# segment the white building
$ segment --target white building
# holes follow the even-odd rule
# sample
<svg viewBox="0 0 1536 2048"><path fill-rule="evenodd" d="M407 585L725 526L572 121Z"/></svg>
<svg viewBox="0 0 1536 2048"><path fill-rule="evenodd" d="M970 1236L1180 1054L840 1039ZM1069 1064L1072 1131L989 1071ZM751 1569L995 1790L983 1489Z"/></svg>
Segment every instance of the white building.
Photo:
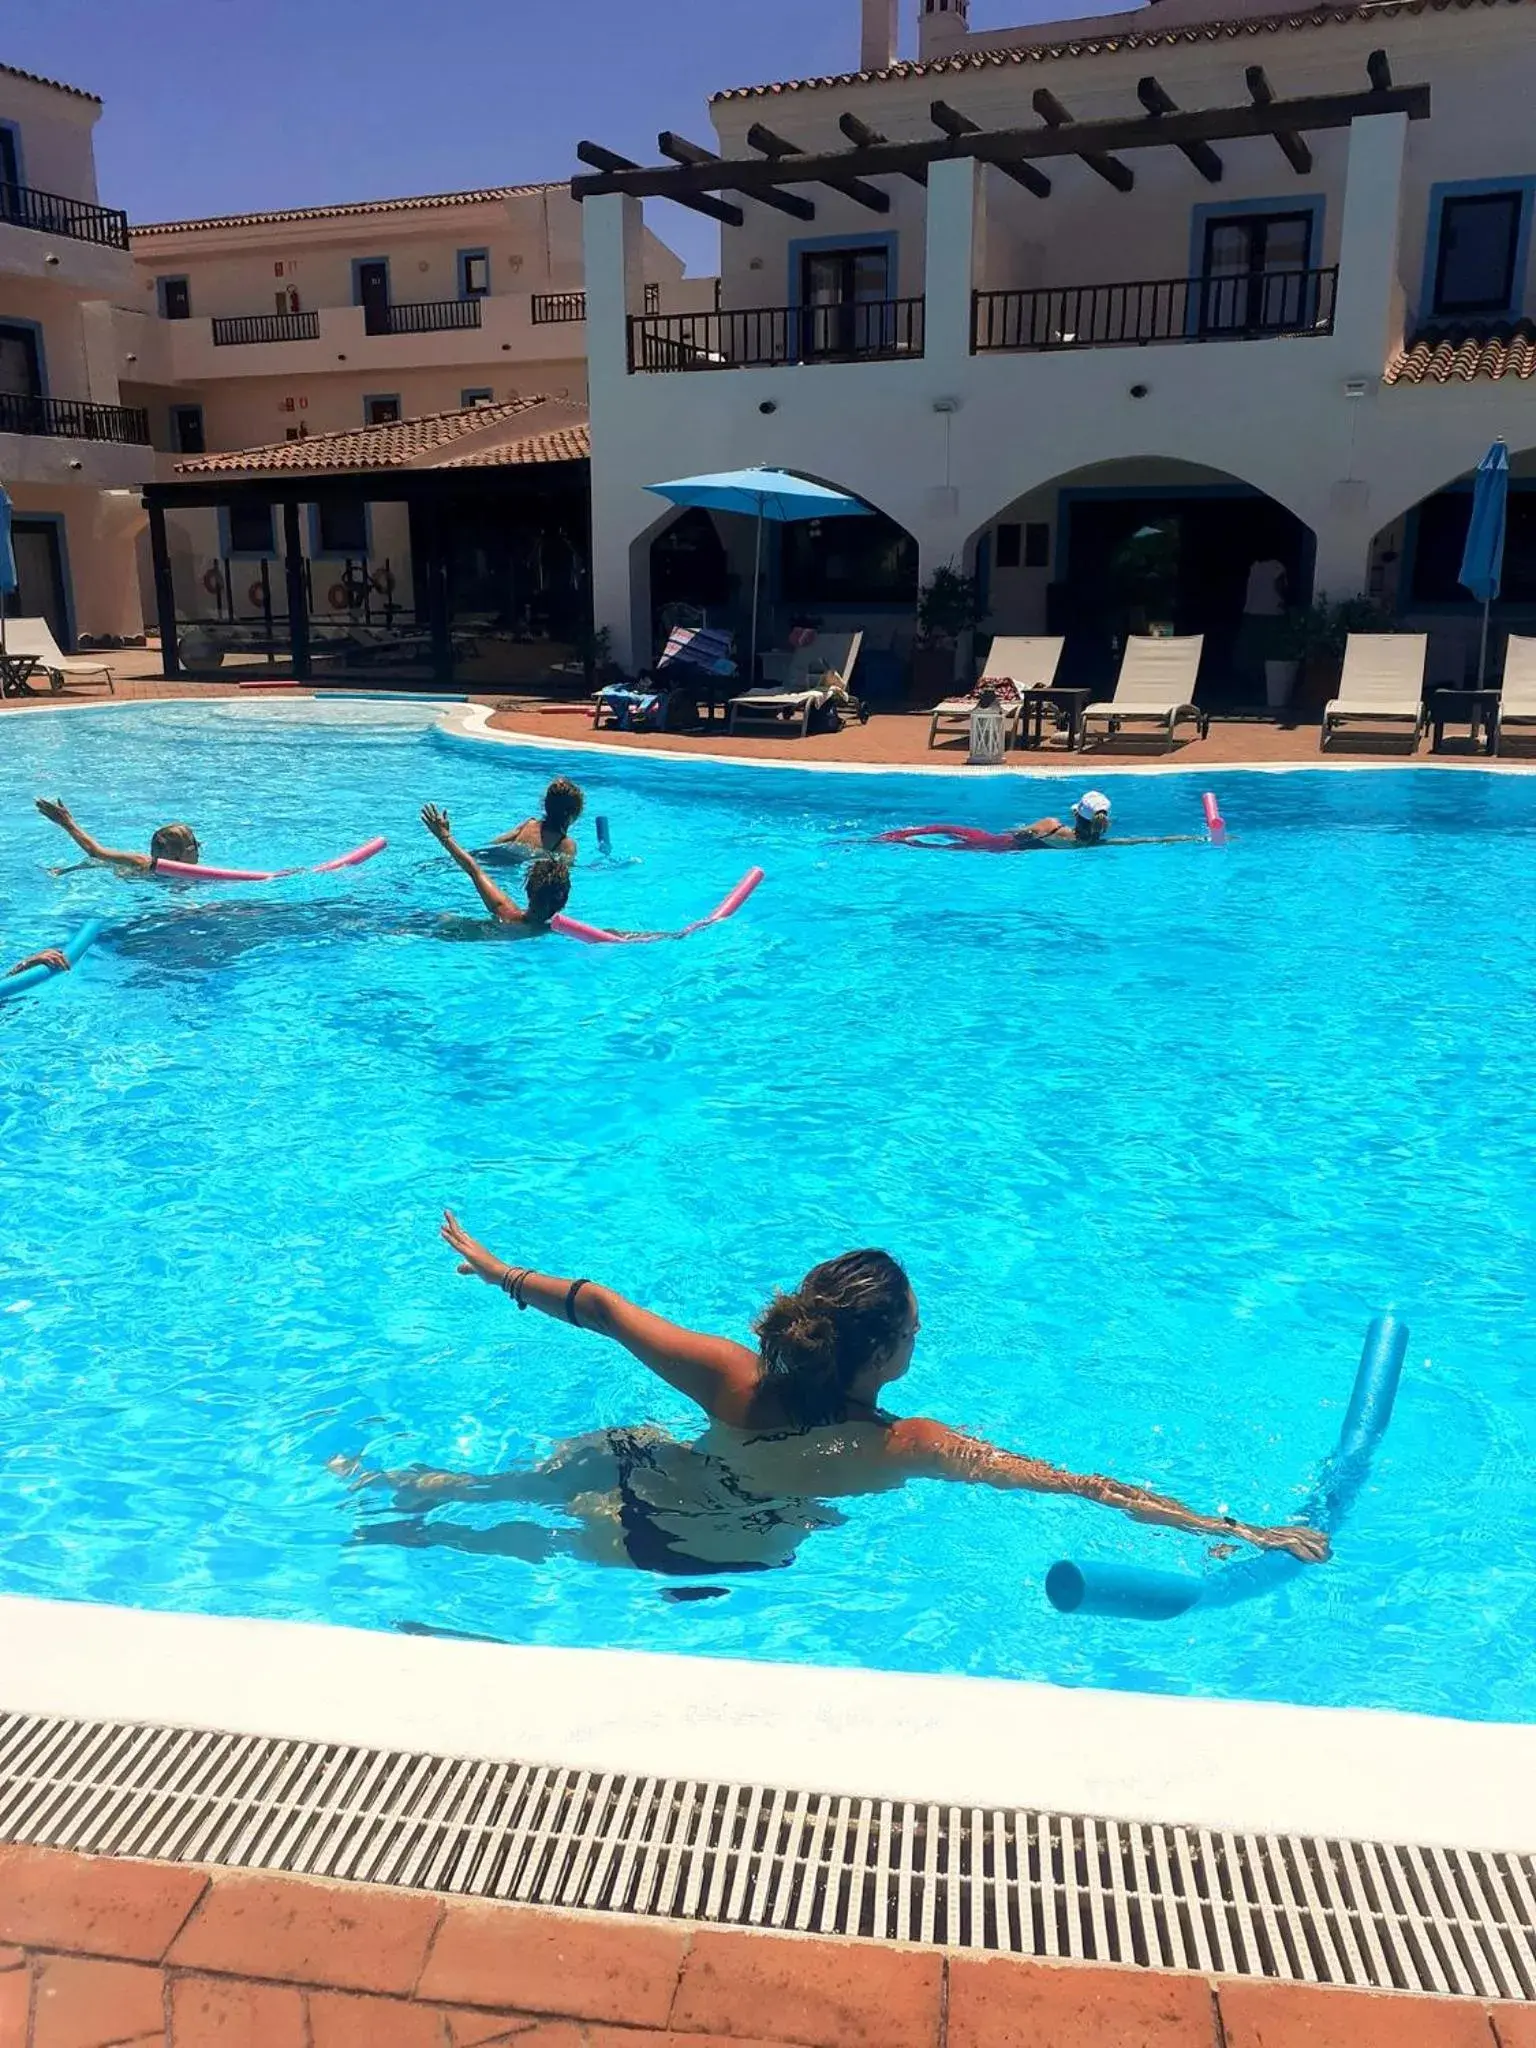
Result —
<svg viewBox="0 0 1536 2048"><path fill-rule="evenodd" d="M623 657L644 660L654 640L653 580L678 581L653 543L677 519L642 487L669 476L761 463L786 466L858 493L892 521L782 537L767 587L779 631L799 612L864 624L870 645L905 652L915 580L952 561L979 569L1000 631L1070 630L1080 673L1104 679L1128 541L1161 535L1174 625L1208 633L1204 681L1220 699L1253 563L1280 559L1294 596L1375 594L1407 616L1447 627L1441 674L1458 672L1472 609L1454 586L1466 500L1452 489L1501 433L1515 458L1505 599L1535 605L1536 415L1530 269L1536 50L1529 7L1435 0L1279 15L1272 0L1163 0L1115 17L971 34L964 0L924 0L918 60L898 61L896 0L864 0L861 70L722 92L710 104L719 162L577 180L585 209L597 614ZM681 193L722 199L741 219L722 228L721 312L692 318L646 315L640 199ZM720 521L715 583L742 610L744 553L738 522ZM699 560L712 544L693 514L688 543ZM799 183L789 149L821 159Z"/></svg>
<svg viewBox="0 0 1536 2048"><path fill-rule="evenodd" d="M143 625L132 544L143 519L138 490L153 471L145 413L121 402L110 305L132 289L126 217L98 203L92 138L101 103L87 93L0 65L0 478L12 498L19 589L7 602L8 612L47 617L58 640L67 647L79 635L133 634Z"/></svg>

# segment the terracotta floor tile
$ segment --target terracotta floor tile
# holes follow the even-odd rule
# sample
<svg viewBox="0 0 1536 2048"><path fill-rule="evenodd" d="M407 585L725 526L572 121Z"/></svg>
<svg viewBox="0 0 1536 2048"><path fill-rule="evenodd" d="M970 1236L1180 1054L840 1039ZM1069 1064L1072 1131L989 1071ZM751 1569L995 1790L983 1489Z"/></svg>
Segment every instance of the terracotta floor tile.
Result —
<svg viewBox="0 0 1536 2048"><path fill-rule="evenodd" d="M1052 2048L1174 2048L1216 2048L1214 2007L1208 1983L1199 1978L1070 1965L1051 1965L1001 1958L984 1960L958 1957L951 1959L948 2016L948 2048L1033 2048L1044 2042Z"/></svg>
<svg viewBox="0 0 1536 2048"><path fill-rule="evenodd" d="M592 1919L516 1907L451 1902L419 1985L419 1997L442 2002L503 2007L538 2013L659 2028L667 2020L687 1945L687 1935L679 1928L614 1919Z"/></svg>
<svg viewBox="0 0 1536 2048"><path fill-rule="evenodd" d="M23 1967L26 1962L25 1952L18 1947L0 1945L0 1973Z"/></svg>
<svg viewBox="0 0 1536 2048"><path fill-rule="evenodd" d="M1490 2008L1490 2017L1494 2036L1499 2048L1536 2048L1536 2006L1500 2004Z"/></svg>
<svg viewBox="0 0 1536 2048"><path fill-rule="evenodd" d="M762 2039L668 2030L636 2032L622 2028L588 2027L584 2033L585 2048L793 2048L793 2044ZM525 2043L519 2042L516 2048L525 2048ZM771 2016L763 2015L766 2024Z"/></svg>
<svg viewBox="0 0 1536 2048"><path fill-rule="evenodd" d="M1493 2031L1483 2007L1463 2001L1403 1995L1384 1995L1282 1984L1223 1980L1217 1988L1227 2048L1493 2048Z"/></svg>
<svg viewBox="0 0 1536 2048"><path fill-rule="evenodd" d="M26 1970L12 1970L0 1976L0 2048L25 2048L30 1998L30 1976Z"/></svg>
<svg viewBox="0 0 1536 2048"><path fill-rule="evenodd" d="M162 1973L158 1968L69 1956L41 1958L37 1973L33 2024L35 2048L140 2048L164 2048L164 1994Z"/></svg>
<svg viewBox="0 0 1536 2048"><path fill-rule="evenodd" d="M292 1988L238 1979L177 1975L172 1978L172 2048L306 2048L303 1993Z"/></svg>
<svg viewBox="0 0 1536 2048"><path fill-rule="evenodd" d="M169 1959L179 1967L308 1983L332 1988L402 1994L412 1990L443 1908L436 1899L381 1889L334 1886L242 1872L218 1872L197 1914L174 1945Z"/></svg>
<svg viewBox="0 0 1536 2048"><path fill-rule="evenodd" d="M443 2012L407 2001L336 1992L317 1991L309 1993L311 2048L448 2048L447 2020Z"/></svg>
<svg viewBox="0 0 1536 2048"><path fill-rule="evenodd" d="M206 1886L202 1871L114 1858L94 1858L63 1851L12 1845L0 1847L0 1941L146 1962L159 1960Z"/></svg>
<svg viewBox="0 0 1536 2048"><path fill-rule="evenodd" d="M935 2048L939 2022L941 1957L936 1953L705 1929L695 1936L671 2018L673 2028L750 2040L765 2038L816 2048Z"/></svg>
<svg viewBox="0 0 1536 2048"><path fill-rule="evenodd" d="M503 2044L516 2040L521 2048L529 2033L543 2024L530 2017L513 2018L509 2015L475 2011L443 2011L450 2048L503 2048ZM636 2048L632 2037L628 2048Z"/></svg>

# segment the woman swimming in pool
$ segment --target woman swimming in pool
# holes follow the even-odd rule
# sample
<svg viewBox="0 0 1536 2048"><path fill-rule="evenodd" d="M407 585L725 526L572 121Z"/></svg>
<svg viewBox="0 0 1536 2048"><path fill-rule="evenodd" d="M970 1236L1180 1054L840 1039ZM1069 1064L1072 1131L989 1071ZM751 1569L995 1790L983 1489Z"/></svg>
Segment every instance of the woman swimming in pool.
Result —
<svg viewBox="0 0 1536 2048"><path fill-rule="evenodd" d="M568 831L584 809L584 793L575 783L561 776L549 783L544 796L543 818L529 818L511 832L498 837L492 844L501 858L537 859L542 855L573 861L578 850Z"/></svg>
<svg viewBox="0 0 1536 2048"><path fill-rule="evenodd" d="M969 1437L933 1420L895 1417L880 1404L883 1390L908 1372L919 1325L916 1298L899 1263L881 1250L856 1250L814 1267L793 1293L776 1295L754 1322L758 1349L670 1323L603 1286L508 1266L470 1237L448 1211L440 1234L460 1257L459 1271L502 1289L516 1304L613 1339L706 1412L710 1427L692 1447L652 1430L611 1430L563 1447L536 1470L484 1476L424 1472L368 1474L337 1466L362 1483L390 1484L417 1513L445 1499L514 1500L563 1506L584 1525L575 1535L522 1523L478 1530L455 1524L374 1526L365 1537L542 1558L558 1549L672 1575L761 1570L788 1564L806 1531L841 1519L818 1498L886 1491L914 1478L953 1480L1001 1489L1072 1495L1117 1509L1136 1520L1288 1552L1307 1562L1328 1557L1327 1537L1304 1526L1261 1527L1198 1512L1148 1490L1096 1475L1078 1475Z"/></svg>
<svg viewBox="0 0 1536 2048"><path fill-rule="evenodd" d="M63 829L90 859L138 872L152 872L160 859L195 864L200 858L199 842L191 827L183 823L167 824L157 829L152 836L148 854L130 850L114 850L101 845L78 825L62 800L36 799L36 807L43 816Z"/></svg>

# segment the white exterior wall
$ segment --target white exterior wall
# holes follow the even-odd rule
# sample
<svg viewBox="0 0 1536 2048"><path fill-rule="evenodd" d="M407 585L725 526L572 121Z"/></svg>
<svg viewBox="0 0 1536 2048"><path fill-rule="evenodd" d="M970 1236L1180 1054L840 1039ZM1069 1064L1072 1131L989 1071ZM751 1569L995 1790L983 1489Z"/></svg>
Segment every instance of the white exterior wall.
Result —
<svg viewBox="0 0 1536 2048"><path fill-rule="evenodd" d="M1422 389L1383 386L1382 371L1419 299L1431 185L1446 179L1536 176L1527 112L1536 84L1530 17L1508 9L1410 17L1106 55L995 67L713 104L722 154L746 156L745 130L758 118L804 148L846 148L836 117L847 108L893 139L932 135L927 105L941 95L985 127L1037 126L1029 98L1045 82L1080 119L1136 113L1135 80L1151 69L1181 107L1245 104L1244 67L1261 59L1277 96L1364 90L1366 53L1385 45L1398 83L1431 83L1433 118L1371 117L1309 138L1314 168L1298 178L1271 139L1218 144L1226 174L1213 187L1174 151L1134 152L1135 191L1121 196L1073 157L1040 162L1056 189L1044 202L964 159L932 165L926 194L907 179L881 179L893 205L882 217L814 187L817 221L801 226L746 200L747 226L722 232L724 304L787 305L795 241L852 230L850 241L897 233L899 292L926 280L926 352L915 360L625 375L621 347L592 345L595 603L622 660L648 655L648 539L669 517L642 488L659 477L763 462L804 471L863 495L917 538L924 577L941 562L967 559L979 534L1020 501L1093 464L1176 460L1255 486L1294 512L1316 535L1316 585L1338 598L1365 588L1372 537L1416 501L1470 468L1499 431L1519 446L1532 398L1508 381ZM1313 197L1322 204L1321 262L1340 265L1339 296L1332 335L1025 354L970 354L970 289L1189 277L1197 207ZM586 201L588 306L622 331L618 269L632 254L637 215L616 197Z"/></svg>

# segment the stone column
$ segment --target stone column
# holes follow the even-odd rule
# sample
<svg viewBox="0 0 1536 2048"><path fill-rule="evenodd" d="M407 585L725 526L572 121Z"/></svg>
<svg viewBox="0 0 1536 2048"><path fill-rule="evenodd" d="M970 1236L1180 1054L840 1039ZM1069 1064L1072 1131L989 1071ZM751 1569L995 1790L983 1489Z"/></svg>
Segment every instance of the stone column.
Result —
<svg viewBox="0 0 1536 2048"><path fill-rule="evenodd" d="M1407 115L1394 113L1356 117L1350 127L1334 321L1335 348L1344 374L1379 381L1390 353L1402 343L1404 298L1398 270Z"/></svg>
<svg viewBox="0 0 1536 2048"><path fill-rule="evenodd" d="M636 590L632 569L632 541L639 525L650 521L634 504L635 485L656 479L632 479L627 454L626 416L629 405L628 318L644 310L643 219L640 201L623 195L601 195L583 201L583 240L586 294L592 509L591 586L595 626L609 630L613 658L627 669L643 664L649 657L648 576Z"/></svg>

